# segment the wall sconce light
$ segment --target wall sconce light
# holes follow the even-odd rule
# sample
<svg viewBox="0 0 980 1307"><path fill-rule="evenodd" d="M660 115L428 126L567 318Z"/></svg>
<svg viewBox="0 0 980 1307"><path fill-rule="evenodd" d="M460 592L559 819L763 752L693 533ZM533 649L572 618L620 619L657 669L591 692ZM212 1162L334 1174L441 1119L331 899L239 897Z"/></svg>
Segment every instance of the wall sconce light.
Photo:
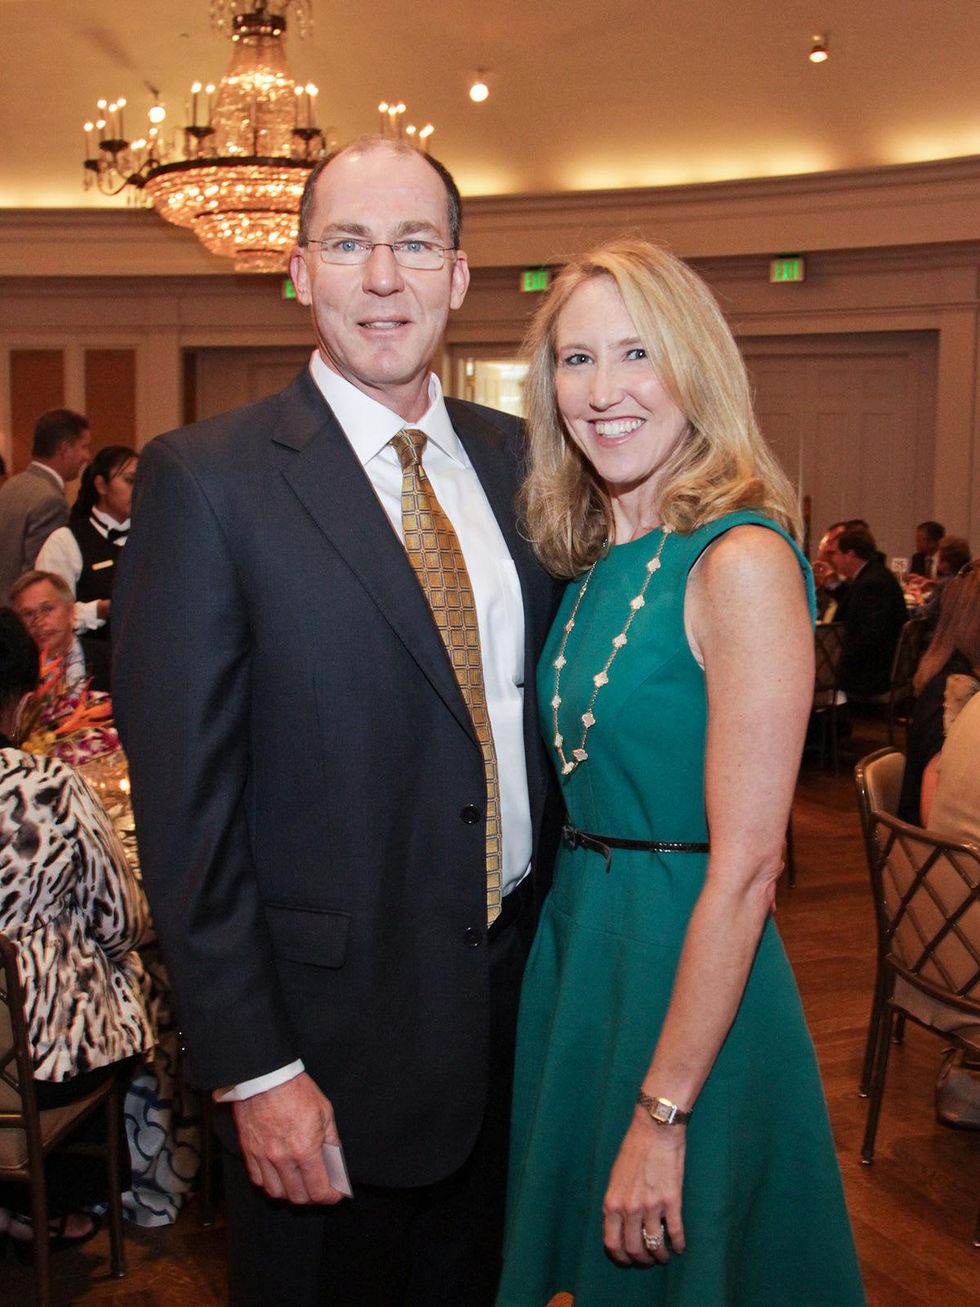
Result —
<svg viewBox="0 0 980 1307"><path fill-rule="evenodd" d="M808 57L810 61L816 64L823 63L829 58L828 45L828 35L824 34L815 34L812 38L813 43Z"/></svg>

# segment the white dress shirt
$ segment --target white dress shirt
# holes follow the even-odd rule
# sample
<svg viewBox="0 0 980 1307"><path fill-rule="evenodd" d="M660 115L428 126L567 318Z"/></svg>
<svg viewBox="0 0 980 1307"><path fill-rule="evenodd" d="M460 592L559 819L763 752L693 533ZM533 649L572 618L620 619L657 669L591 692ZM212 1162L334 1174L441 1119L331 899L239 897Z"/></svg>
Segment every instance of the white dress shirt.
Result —
<svg viewBox="0 0 980 1307"><path fill-rule="evenodd" d="M83 568L83 560L78 542L70 527L59 527L49 535L38 554L35 565L37 569L55 573L65 579L74 594ZM78 631L95 630L106 624L97 614L98 599L84 602L76 602L74 610L74 629ZM129 532L130 520L118 523L94 507L89 518L92 524L101 535L107 537L110 529ZM115 545L121 549L125 541L116 540Z"/></svg>
<svg viewBox="0 0 980 1307"><path fill-rule="evenodd" d="M334 413L365 472L394 531L403 540L401 507L402 467L390 440L408 425L425 432L428 438L423 455L424 467L440 504L454 526L472 583L480 633L484 682L497 759L502 833L502 894L507 895L523 878L529 869L532 841L523 729L524 640L523 600L517 570L478 477L451 423L438 377L429 374L429 408L419 421L409 424L336 373L314 351L309 368L314 381ZM241 1100L286 1082L305 1068L300 1060L264 1075L214 1093L219 1101Z"/></svg>

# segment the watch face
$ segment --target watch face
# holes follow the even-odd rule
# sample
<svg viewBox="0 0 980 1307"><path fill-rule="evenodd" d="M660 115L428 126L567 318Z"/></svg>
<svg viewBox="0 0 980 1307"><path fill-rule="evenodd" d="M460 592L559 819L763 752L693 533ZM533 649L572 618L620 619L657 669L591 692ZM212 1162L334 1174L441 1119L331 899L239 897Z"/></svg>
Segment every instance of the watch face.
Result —
<svg viewBox="0 0 980 1307"><path fill-rule="evenodd" d="M658 1100L652 1114L656 1120L666 1124L670 1124L677 1110L675 1106L663 1100Z"/></svg>

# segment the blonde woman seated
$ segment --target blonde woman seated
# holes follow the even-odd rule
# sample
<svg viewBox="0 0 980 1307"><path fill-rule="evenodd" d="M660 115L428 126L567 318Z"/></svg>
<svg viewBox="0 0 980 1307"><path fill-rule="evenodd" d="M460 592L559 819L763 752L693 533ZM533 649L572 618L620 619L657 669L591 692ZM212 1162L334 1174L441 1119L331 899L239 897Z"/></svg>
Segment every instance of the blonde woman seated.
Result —
<svg viewBox="0 0 980 1307"><path fill-rule="evenodd" d="M61 761L24 752L15 745L20 714L38 679L39 657L35 644L12 609L0 609L0 930L15 944L25 999L38 1105L43 1111L84 1097L111 1073L112 1065L149 1049L153 1041L141 994L142 968L134 949L146 930L148 915L142 892L102 808L76 772ZM91 1238L98 1224L81 1209L104 1199L102 1163L52 1156L48 1172L49 1210L59 1218L51 1245L57 1247ZM23 1186L0 1186L0 1231L25 1244L33 1237L29 1220L14 1213L28 1208Z"/></svg>
<svg viewBox="0 0 980 1307"><path fill-rule="evenodd" d="M623 240L575 261L561 275L530 330L529 402L530 471L524 494L528 534L546 567L571 581L539 666L539 702L567 808L566 838L526 972L518 1038L507 1234L499 1307L542 1307L563 1291L584 1307L858 1307L864 1299L816 1062L794 981L770 911L813 689L812 578L799 548L796 497L757 433L743 362L720 312L700 278L669 254L643 242Z"/></svg>

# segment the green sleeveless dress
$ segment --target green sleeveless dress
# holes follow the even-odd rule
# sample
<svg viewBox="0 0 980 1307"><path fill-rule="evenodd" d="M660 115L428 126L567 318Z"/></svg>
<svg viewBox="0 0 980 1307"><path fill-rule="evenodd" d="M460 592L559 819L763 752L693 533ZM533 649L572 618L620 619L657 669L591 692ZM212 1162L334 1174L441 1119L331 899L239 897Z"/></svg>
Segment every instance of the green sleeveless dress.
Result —
<svg viewBox="0 0 980 1307"><path fill-rule="evenodd" d="M610 869L597 851L562 848L528 965L519 1024L504 1271L496 1307L545 1307L557 1292L571 1292L578 1307L857 1307L865 1301L820 1079L795 982L772 918L766 924L738 1014L697 1102L688 1130L682 1211L688 1250L661 1266L625 1269L614 1264L602 1247L602 1197L661 1028L689 918L704 881L707 854L613 850ZM738 524L753 523L779 530L770 520L742 510L685 535L670 534L635 621L598 697L584 764L561 780L570 823L584 831L646 841L707 841L703 778L707 710L704 674L689 650L682 619L689 570L711 540ZM655 533L612 549L596 567L565 652L559 718L567 757L579 743L594 676L603 667L661 537ZM554 660L579 587L569 586L539 665L539 691L545 739L553 740ZM801 554L811 600L813 582Z"/></svg>

